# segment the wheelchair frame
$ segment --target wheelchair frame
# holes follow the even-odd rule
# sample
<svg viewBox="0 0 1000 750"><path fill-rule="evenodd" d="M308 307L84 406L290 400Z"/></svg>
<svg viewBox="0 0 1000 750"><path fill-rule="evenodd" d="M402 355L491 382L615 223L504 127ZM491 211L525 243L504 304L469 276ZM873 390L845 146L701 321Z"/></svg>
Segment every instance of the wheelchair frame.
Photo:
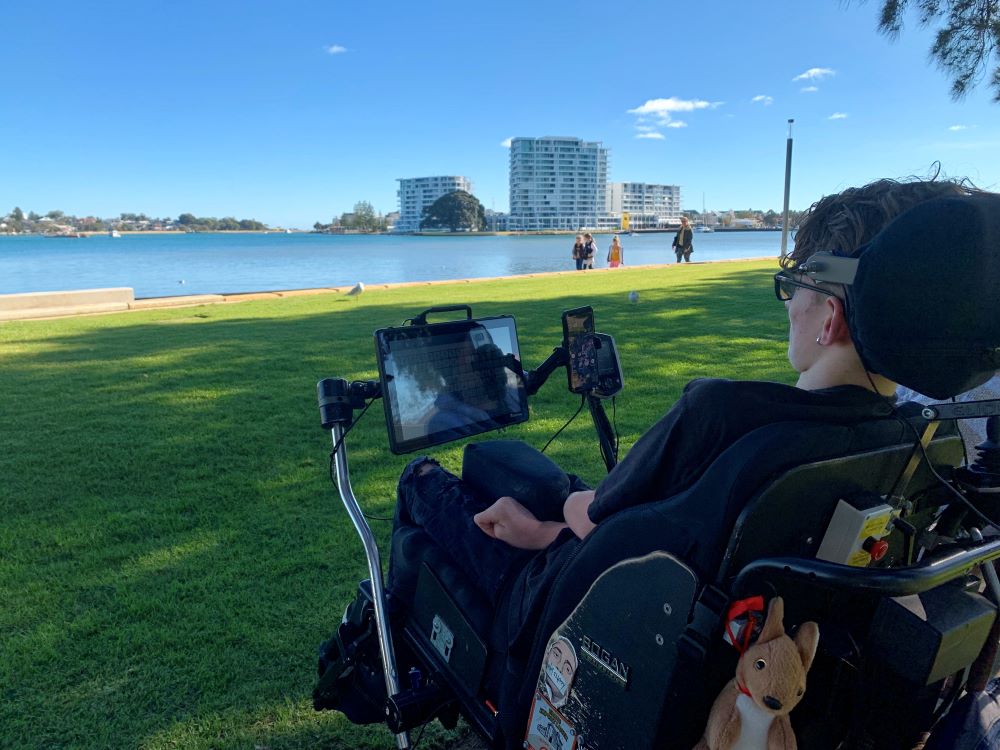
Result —
<svg viewBox="0 0 1000 750"><path fill-rule="evenodd" d="M369 573L371 602L388 700L385 709L385 721L395 733L397 748L411 748L408 729L436 718L431 708L440 709L440 699L457 686L425 683L419 678L403 689L397 669L396 653L385 607L385 598L379 549L351 487L344 435L353 418L353 409L362 407L365 399L380 396L378 383L329 380L320 382L320 401L324 414L324 427L330 428L338 487L341 498L364 547ZM825 587L832 590L860 592L886 598L923 593L965 574L981 564L995 603L1000 601L1000 586L989 562L1000 557L1000 538L982 542L981 534L977 543L942 557L888 570L857 568L811 559L780 557L769 557L751 561L736 572L730 590L734 598L748 592L763 581ZM959 404L937 404L925 408L923 415L929 423L920 443L926 449L940 420L1000 415L1000 400ZM492 707L462 705L462 711L482 735L493 740L491 713L497 714ZM533 382L533 394L551 371L562 364L563 355L558 348L540 370L544 373ZM409 637L410 645L424 664L436 661L434 650L419 647L420 637ZM921 454L915 448L904 476L907 483L920 464ZM431 574L432 582L420 581L424 589L437 587L448 598L442 584ZM599 403L590 405L600 435L602 426L597 415L603 415ZM692 622L706 614L691 611ZM687 627L680 637L690 638ZM602 453L610 460L602 441Z"/></svg>

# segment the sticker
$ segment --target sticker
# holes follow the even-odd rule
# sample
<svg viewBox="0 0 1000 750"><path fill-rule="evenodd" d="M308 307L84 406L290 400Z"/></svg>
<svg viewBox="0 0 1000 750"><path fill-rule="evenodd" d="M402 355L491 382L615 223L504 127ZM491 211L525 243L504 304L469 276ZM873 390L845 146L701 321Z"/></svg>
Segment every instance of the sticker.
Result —
<svg viewBox="0 0 1000 750"><path fill-rule="evenodd" d="M538 683L537 688L551 703L556 708L560 708L566 704L578 666L578 659L574 646L567 638L560 636L551 640L547 648Z"/></svg>
<svg viewBox="0 0 1000 750"><path fill-rule="evenodd" d="M530 716L525 746L527 750L575 750L577 738L573 728L539 689L533 701Z"/></svg>

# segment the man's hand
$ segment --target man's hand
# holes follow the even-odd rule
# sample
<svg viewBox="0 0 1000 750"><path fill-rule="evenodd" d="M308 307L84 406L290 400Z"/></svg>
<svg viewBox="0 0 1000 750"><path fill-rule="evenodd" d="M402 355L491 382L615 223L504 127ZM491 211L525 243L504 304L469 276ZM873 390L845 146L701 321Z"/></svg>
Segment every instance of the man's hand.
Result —
<svg viewBox="0 0 1000 750"><path fill-rule="evenodd" d="M572 492L567 498L564 504L563 513L568 526L580 539L584 539L596 526L589 518L588 511L596 493L592 490Z"/></svg>
<svg viewBox="0 0 1000 750"><path fill-rule="evenodd" d="M505 496L500 498L490 507L474 516L474 522L489 536L521 549L538 550L545 548L553 541L565 524L539 521L529 510L512 497Z"/></svg>

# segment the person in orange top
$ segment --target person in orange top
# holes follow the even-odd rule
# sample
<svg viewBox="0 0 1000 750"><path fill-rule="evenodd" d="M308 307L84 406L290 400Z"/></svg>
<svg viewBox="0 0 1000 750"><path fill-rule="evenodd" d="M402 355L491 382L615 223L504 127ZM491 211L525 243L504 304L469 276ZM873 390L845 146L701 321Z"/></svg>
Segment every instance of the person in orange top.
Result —
<svg viewBox="0 0 1000 750"><path fill-rule="evenodd" d="M611 268L618 268L623 262L623 250L619 238L616 234L612 240L607 257L608 267Z"/></svg>

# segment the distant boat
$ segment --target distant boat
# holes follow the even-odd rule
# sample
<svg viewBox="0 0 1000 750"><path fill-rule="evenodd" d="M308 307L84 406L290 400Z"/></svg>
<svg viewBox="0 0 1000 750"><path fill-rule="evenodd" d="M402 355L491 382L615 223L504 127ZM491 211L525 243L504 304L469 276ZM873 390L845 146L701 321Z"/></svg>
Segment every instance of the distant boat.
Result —
<svg viewBox="0 0 1000 750"><path fill-rule="evenodd" d="M112 229L111 231L110 229L109 236L112 238L120 238L121 236L120 232L116 229Z"/></svg>
<svg viewBox="0 0 1000 750"><path fill-rule="evenodd" d="M696 225L693 229L694 232L703 233L709 233L714 232L714 229L705 225Z"/></svg>
<svg viewBox="0 0 1000 750"><path fill-rule="evenodd" d="M286 234L292 234L292 230L290 229L285 229L284 232Z"/></svg>

